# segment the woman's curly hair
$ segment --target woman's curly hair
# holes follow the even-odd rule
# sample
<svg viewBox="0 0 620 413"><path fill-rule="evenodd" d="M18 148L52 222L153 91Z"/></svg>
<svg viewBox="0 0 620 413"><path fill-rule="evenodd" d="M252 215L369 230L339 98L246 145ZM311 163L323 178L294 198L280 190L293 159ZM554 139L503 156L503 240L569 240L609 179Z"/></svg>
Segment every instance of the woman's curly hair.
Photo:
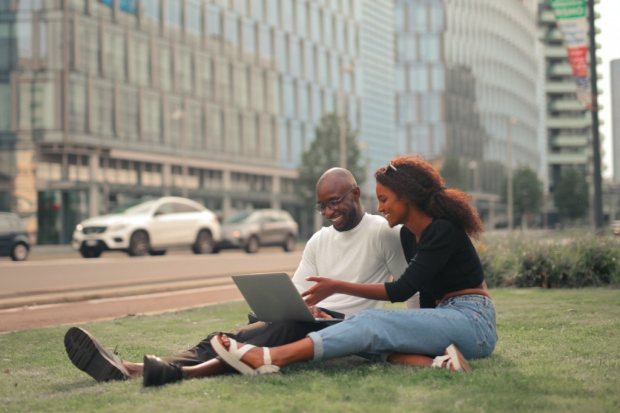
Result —
<svg viewBox="0 0 620 413"><path fill-rule="evenodd" d="M391 190L398 196L407 200L433 218L442 218L450 221L460 227L472 238L477 238L485 229L476 211L470 203L471 197L458 189L446 188L442 176L421 156L400 156L392 159L390 166L378 168L374 175L377 182Z"/></svg>

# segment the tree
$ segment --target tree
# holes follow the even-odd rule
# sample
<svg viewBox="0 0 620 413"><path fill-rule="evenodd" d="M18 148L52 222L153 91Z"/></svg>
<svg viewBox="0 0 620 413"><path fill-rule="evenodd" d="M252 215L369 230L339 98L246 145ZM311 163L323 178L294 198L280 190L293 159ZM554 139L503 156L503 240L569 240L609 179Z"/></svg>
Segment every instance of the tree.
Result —
<svg viewBox="0 0 620 413"><path fill-rule="evenodd" d="M298 169L299 175L297 191L306 205L315 203L315 192L316 184L321 175L327 170L334 167L340 167L340 119L336 113L330 113L323 116L315 131L315 138L307 151L303 153L301 163ZM362 186L366 178L366 173L364 165L359 163L361 159L359 147L356 142L358 131L352 131L347 121L346 140L346 154L347 168L357 180L358 186Z"/></svg>
<svg viewBox="0 0 620 413"><path fill-rule="evenodd" d="M516 216L520 216L522 225L525 226L527 216L539 212L543 203L543 183L538 177L535 171L525 165L523 165L513 172L513 210ZM505 180L502 189L502 202L507 204L507 180Z"/></svg>
<svg viewBox="0 0 620 413"><path fill-rule="evenodd" d="M562 175L562 179L554 191L554 201L555 205L563 215L572 220L585 216L589 208L589 188L584 175L578 168L567 168Z"/></svg>
<svg viewBox="0 0 620 413"><path fill-rule="evenodd" d="M328 169L340 166L340 118L335 112L323 115L315 130L315 137L307 151L302 154L301 163L298 168L299 176L296 191L308 213L312 214L311 209L316 202L315 191L317 182L321 175ZM361 187L366 179L365 166L360 163L361 156L357 141L357 131L352 131L347 121L346 130L346 156L347 168L357 180L357 184Z"/></svg>
<svg viewBox="0 0 620 413"><path fill-rule="evenodd" d="M440 173L444 179L446 185L451 188L455 188L459 189L463 191L467 191L468 187L466 177L467 177L466 170L461 165L461 163L457 157L447 157L442 165Z"/></svg>

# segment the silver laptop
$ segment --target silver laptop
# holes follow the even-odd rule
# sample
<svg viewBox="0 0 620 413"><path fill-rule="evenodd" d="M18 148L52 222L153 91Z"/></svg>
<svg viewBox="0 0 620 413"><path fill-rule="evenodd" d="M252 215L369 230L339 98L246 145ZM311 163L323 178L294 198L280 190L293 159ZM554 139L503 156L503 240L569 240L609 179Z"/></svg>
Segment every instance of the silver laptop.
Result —
<svg viewBox="0 0 620 413"><path fill-rule="evenodd" d="M266 321L332 322L333 323L343 321L342 319L326 318L315 318L294 285L292 281L286 273L261 273L259 274L233 275L232 278L248 304L259 320Z"/></svg>

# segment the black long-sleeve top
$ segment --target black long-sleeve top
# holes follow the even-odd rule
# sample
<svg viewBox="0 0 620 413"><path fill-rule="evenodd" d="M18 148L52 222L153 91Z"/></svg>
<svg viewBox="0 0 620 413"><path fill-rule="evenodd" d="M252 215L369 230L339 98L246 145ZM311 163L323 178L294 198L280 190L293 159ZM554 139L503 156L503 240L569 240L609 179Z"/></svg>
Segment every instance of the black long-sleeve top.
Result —
<svg viewBox="0 0 620 413"><path fill-rule="evenodd" d="M390 302L404 302L419 290L420 294L420 307L425 308L434 308L437 300L441 299L447 293L479 286L484 281L484 275L481 263L477 253L468 235L460 228L449 221L442 219L435 219L424 230L420 236L419 244L415 239L415 235L405 226L401 227L400 237L405 256L409 264L402 276L396 281L384 283Z"/></svg>

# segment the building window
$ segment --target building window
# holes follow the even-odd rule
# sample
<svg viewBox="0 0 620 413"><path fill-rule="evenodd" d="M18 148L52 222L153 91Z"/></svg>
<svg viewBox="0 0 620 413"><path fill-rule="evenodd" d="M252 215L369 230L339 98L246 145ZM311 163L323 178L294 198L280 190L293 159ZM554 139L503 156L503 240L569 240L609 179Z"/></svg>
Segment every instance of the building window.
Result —
<svg viewBox="0 0 620 413"><path fill-rule="evenodd" d="M267 7L266 12L267 16L268 24L273 27L279 27L279 13L278 0L266 0L266 5Z"/></svg>
<svg viewBox="0 0 620 413"><path fill-rule="evenodd" d="M250 1L252 16L254 20L259 21L259 22L263 20L263 6L264 8L263 0L254 0Z"/></svg>
<svg viewBox="0 0 620 413"><path fill-rule="evenodd" d="M69 85L70 102L69 103L69 128L71 132L78 132L82 133L86 131L86 110L87 106L86 99L86 88L85 83L72 80Z"/></svg>
<svg viewBox="0 0 620 413"><path fill-rule="evenodd" d="M181 99L173 96L167 96L167 106L166 108L167 112L163 115L167 117L167 127L165 140L170 143L172 147L181 147L183 138L183 125L186 115L183 107L183 103Z"/></svg>
<svg viewBox="0 0 620 413"><path fill-rule="evenodd" d="M166 4L166 23L171 26L178 28L180 28L182 23L181 14L181 1L168 1L164 4Z"/></svg>
<svg viewBox="0 0 620 413"><path fill-rule="evenodd" d="M142 2L143 14L148 18L155 21L160 21L160 0L149 0Z"/></svg>
<svg viewBox="0 0 620 413"><path fill-rule="evenodd" d="M275 35L275 46L277 62L279 67L282 72L288 72L288 56L285 36L284 33L278 31Z"/></svg>
<svg viewBox="0 0 620 413"><path fill-rule="evenodd" d="M262 26L259 28L260 46L260 55L263 57L270 58L272 55L272 31L268 27Z"/></svg>
<svg viewBox="0 0 620 413"><path fill-rule="evenodd" d="M284 30L288 32L292 32L293 30L294 15L293 14L293 1L280 1L280 7L282 15L282 26Z"/></svg>
<svg viewBox="0 0 620 413"><path fill-rule="evenodd" d="M100 64L100 53L99 26L95 24L91 24L90 21L81 20L78 26L78 34L79 54L80 54L78 66L83 71L90 74L99 74Z"/></svg>
<svg viewBox="0 0 620 413"><path fill-rule="evenodd" d="M134 80L138 85L146 86L150 84L150 46L148 42L143 40L134 38L133 41L133 47L132 54L134 59L133 70L135 79Z"/></svg>
<svg viewBox="0 0 620 413"><path fill-rule="evenodd" d="M161 89L167 91L171 90L172 86L172 62L170 49L164 47L160 44L158 49L159 59L159 70L160 68L159 77L160 85Z"/></svg>
<svg viewBox="0 0 620 413"><path fill-rule="evenodd" d="M93 89L92 99L93 107L93 133L106 137L111 137L113 134L113 126L114 116L113 109L114 105L113 90L112 85L106 84L96 84Z"/></svg>
<svg viewBox="0 0 620 413"><path fill-rule="evenodd" d="M315 58L316 51L314 47L313 47L311 43L306 43L304 49L304 65L303 67L304 71L304 75L307 80L311 81L315 80L315 75L316 71L315 66Z"/></svg>
<svg viewBox="0 0 620 413"><path fill-rule="evenodd" d="M186 147L192 149L201 148L203 132L203 123L204 111L202 105L195 103L189 103L187 109L187 124Z"/></svg>
<svg viewBox="0 0 620 413"><path fill-rule="evenodd" d="M106 33L106 67L109 76L115 79L122 80L126 80L126 73L125 69L126 65L125 58L126 60L126 46L125 37L123 33L108 30Z"/></svg>
<svg viewBox="0 0 620 413"><path fill-rule="evenodd" d="M207 8L207 27L208 35L212 37L220 38L222 35L222 30L221 25L222 19L219 7L213 4L209 4Z"/></svg>
<svg viewBox="0 0 620 413"><path fill-rule="evenodd" d="M118 123L119 137L130 141L134 141L138 140L138 95L136 90L122 87L119 91L119 109L118 113L120 118Z"/></svg>
<svg viewBox="0 0 620 413"><path fill-rule="evenodd" d="M241 66L237 66L234 71L234 82L235 90L233 94L235 100L239 108L244 109L248 106L248 94L247 75L245 67Z"/></svg>
<svg viewBox="0 0 620 413"><path fill-rule="evenodd" d="M302 43L298 40L292 37L293 36L288 36L289 43L290 57L290 74L297 77L301 76L301 64L302 64L301 60L302 52L301 54Z"/></svg>
<svg viewBox="0 0 620 413"><path fill-rule="evenodd" d="M234 14L226 14L226 40L234 45L239 45L239 26L238 17Z"/></svg>
<svg viewBox="0 0 620 413"><path fill-rule="evenodd" d="M144 141L157 143L161 142L161 127L162 123L161 102L159 96L153 95L147 95L145 94L142 101L142 112L141 119L142 137Z"/></svg>
<svg viewBox="0 0 620 413"><path fill-rule="evenodd" d="M305 2L301 1L302 2L294 2L295 9L296 33L303 37L308 37L307 30L308 6Z"/></svg>
<svg viewBox="0 0 620 413"><path fill-rule="evenodd" d="M184 50L179 50L178 55L177 76L181 90L187 93L191 93L193 89L194 83L194 76L193 57L190 51Z"/></svg>
<svg viewBox="0 0 620 413"><path fill-rule="evenodd" d="M295 117L295 110L296 106L295 97L292 79L290 78L283 78L283 109L284 109L283 113L285 117L291 118Z"/></svg>
<svg viewBox="0 0 620 413"><path fill-rule="evenodd" d="M188 30L194 33L198 34L202 34L202 21L201 0L187 0L186 7L186 26Z"/></svg>
<svg viewBox="0 0 620 413"><path fill-rule="evenodd" d="M256 48L255 43L257 39L254 23L250 20L243 20L243 41L244 49L249 52L255 52Z"/></svg>
<svg viewBox="0 0 620 413"><path fill-rule="evenodd" d="M11 105L11 94L10 85L7 83L0 83L0 131L9 131L11 127L11 114L12 110Z"/></svg>

